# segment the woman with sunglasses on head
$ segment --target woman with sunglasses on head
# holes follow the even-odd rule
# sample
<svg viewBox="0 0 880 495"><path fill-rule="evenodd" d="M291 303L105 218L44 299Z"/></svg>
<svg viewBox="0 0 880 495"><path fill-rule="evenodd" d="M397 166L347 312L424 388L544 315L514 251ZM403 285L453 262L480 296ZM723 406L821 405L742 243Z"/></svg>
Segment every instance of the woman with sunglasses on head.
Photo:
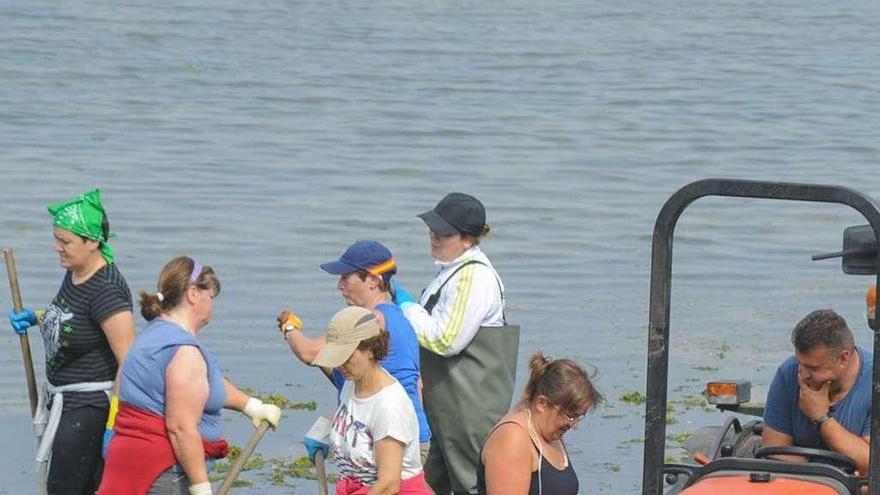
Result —
<svg viewBox="0 0 880 495"><path fill-rule="evenodd" d="M278 407L248 396L223 377L218 361L200 344L197 335L208 324L213 308L213 300L220 291L220 282L212 269L184 255L170 260L160 272L157 292L140 292L141 315L150 323L143 329L130 349L120 376L119 412L116 417L115 434L109 445L104 475L98 495L209 495L213 494L208 475L210 459L226 457L228 445L221 435L220 410L226 408L244 412L258 427L264 420L276 428L282 414Z"/></svg>
<svg viewBox="0 0 880 495"><path fill-rule="evenodd" d="M395 284L395 299L419 338L424 407L433 435L425 469L426 480L437 494L476 494L476 471L481 443L493 426L509 409L512 398L520 328L506 323L504 312L504 285L489 259L479 246L490 230L483 204L473 196L455 192L447 195L431 210L418 216L428 225L432 256L440 270L417 303L399 284Z"/></svg>
<svg viewBox="0 0 880 495"><path fill-rule="evenodd" d="M580 486L561 438L572 428L576 429L587 413L603 400L583 368L568 359L549 359L539 352L531 357L529 364L531 372L519 405L499 421L486 440L482 450L477 473L479 495L576 495Z"/></svg>
<svg viewBox="0 0 880 495"><path fill-rule="evenodd" d="M45 349L47 383L33 422L44 428L37 451L39 481L50 495L72 495L93 494L100 481L102 468L101 445L110 406L109 398L119 367L135 338L132 298L127 282L116 265L113 250L108 243L111 236L108 221L99 190L95 189L69 201L48 206L48 211L53 217L53 235L61 266L67 270L57 294L45 310L10 311L9 318L15 331L23 335L30 326L39 325Z"/></svg>

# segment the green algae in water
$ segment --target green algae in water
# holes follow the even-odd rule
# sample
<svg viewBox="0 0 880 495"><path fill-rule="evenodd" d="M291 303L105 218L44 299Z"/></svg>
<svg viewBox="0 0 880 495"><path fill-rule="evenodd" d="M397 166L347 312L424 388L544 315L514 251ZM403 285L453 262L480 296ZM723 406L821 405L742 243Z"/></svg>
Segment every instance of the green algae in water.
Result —
<svg viewBox="0 0 880 495"><path fill-rule="evenodd" d="M638 391L631 391L620 396L620 401L625 403L632 404L643 404L647 401L645 395Z"/></svg>
<svg viewBox="0 0 880 495"><path fill-rule="evenodd" d="M692 432L679 432L679 433L667 435L667 439L678 443L683 444L692 436Z"/></svg>
<svg viewBox="0 0 880 495"><path fill-rule="evenodd" d="M218 461L214 464L214 472L222 474L228 472L232 464L238 456L240 452L240 448L231 445L229 459ZM266 464L266 460L259 454L254 454L246 461L242 470L242 472L262 469ZM236 450L233 456L233 449Z"/></svg>
<svg viewBox="0 0 880 495"><path fill-rule="evenodd" d="M315 468L307 456L302 456L291 461L286 461L279 459L272 459L272 466L273 472L271 478L272 485L285 485L285 478L295 478L316 480L317 476ZM334 483L336 479L336 475L328 474L327 478L329 482Z"/></svg>
<svg viewBox="0 0 880 495"><path fill-rule="evenodd" d="M267 395L261 399L264 403L273 404L283 409L304 410L308 410L313 411L317 409L317 404L315 401L297 402L290 401L285 395L274 393Z"/></svg>
<svg viewBox="0 0 880 495"><path fill-rule="evenodd" d="M693 366L691 367L692 369L697 371L712 372L718 371L719 368L714 366L702 365L704 366Z"/></svg>
<svg viewBox="0 0 880 495"><path fill-rule="evenodd" d="M314 401L299 402L291 401L286 395L279 393L274 393L264 394L256 391L249 387L242 387L240 390L246 394L260 399L265 403L272 404L282 409L305 410L313 411L317 409L317 403Z"/></svg>

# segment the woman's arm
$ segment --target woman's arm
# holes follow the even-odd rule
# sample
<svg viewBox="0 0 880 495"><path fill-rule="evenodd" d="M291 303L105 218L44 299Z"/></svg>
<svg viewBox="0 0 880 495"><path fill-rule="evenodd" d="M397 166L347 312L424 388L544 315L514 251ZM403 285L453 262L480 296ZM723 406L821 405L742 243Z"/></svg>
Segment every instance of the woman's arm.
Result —
<svg viewBox="0 0 880 495"><path fill-rule="evenodd" d="M323 347L325 340L323 336L313 339L307 337L299 330L294 330L288 332L285 338L288 343L290 348L298 359L305 364L311 365L318 354Z"/></svg>
<svg viewBox="0 0 880 495"><path fill-rule="evenodd" d="M400 489L404 449L405 445L399 441L391 437L386 437L376 442L374 450L377 460L378 476L378 480L369 490L368 495L393 495L398 493Z"/></svg>
<svg viewBox="0 0 880 495"><path fill-rule="evenodd" d="M533 456L533 447L527 433L522 427L514 423L509 423L501 426L489 437L483 449L482 458L485 469L485 475L487 495L521 495L528 494L531 481L531 475L534 467Z"/></svg>
<svg viewBox="0 0 880 495"><path fill-rule="evenodd" d="M115 313L103 320L100 324L118 364L118 368L113 389L113 395L118 395L119 389L119 379L121 374L123 362L129 350L135 339L135 325L133 315L131 311L126 310Z"/></svg>
<svg viewBox="0 0 880 495"><path fill-rule="evenodd" d="M247 394L237 388L234 384L224 377L223 379L226 396L226 401L224 405L225 408L238 411L242 411L245 407L249 398Z"/></svg>
<svg viewBox="0 0 880 495"><path fill-rule="evenodd" d="M314 360L324 345L325 341L323 336L313 339L308 338L302 333L303 323L301 319L294 313L290 310L284 309L277 318L278 328L294 354L304 364L311 365Z"/></svg>
<svg viewBox="0 0 880 495"><path fill-rule="evenodd" d="M209 393L207 374L207 365L199 349L188 344L180 347L166 369L165 412L165 421L170 440L175 456L193 485L209 482L202 440L198 430L198 424L202 416Z"/></svg>

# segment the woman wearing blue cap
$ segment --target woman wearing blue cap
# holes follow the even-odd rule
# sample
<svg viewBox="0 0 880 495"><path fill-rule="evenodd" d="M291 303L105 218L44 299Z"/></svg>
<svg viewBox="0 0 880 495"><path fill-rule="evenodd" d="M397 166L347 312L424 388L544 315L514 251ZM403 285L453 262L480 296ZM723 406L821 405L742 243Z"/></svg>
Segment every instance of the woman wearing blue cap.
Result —
<svg viewBox="0 0 880 495"><path fill-rule="evenodd" d="M431 433L424 411L419 391L420 367L419 346L414 330L399 308L392 302L390 279L397 271L397 265L389 249L381 243L371 240L361 240L349 246L339 259L320 265L325 272L339 276L337 287L347 304L375 310L382 316L384 328L390 336L391 348L380 364L402 385L414 406L419 427L419 439L423 462L427 456ZM285 311L279 317L279 327L292 350L303 363L311 365L325 343L324 338L311 339L297 331L302 325L290 311ZM342 389L345 380L338 369L333 369L331 376L338 391ZM310 457L314 458L315 446L308 443Z"/></svg>
<svg viewBox="0 0 880 495"><path fill-rule="evenodd" d="M401 287L396 286L396 301L415 330L421 349L424 406L434 435L425 468L427 481L437 494L475 494L480 446L496 422L508 411L512 397L520 328L506 323L504 312L504 287L498 274L478 244L489 232L484 205L477 199L464 193L453 192L447 195L432 209L418 216L428 225L432 254L440 271L417 302Z"/></svg>
<svg viewBox="0 0 880 495"><path fill-rule="evenodd" d="M66 271L57 295L45 310L24 309L20 312L10 311L10 320L16 332L24 334L30 326L39 325L45 346L47 384L36 411L35 426L44 427L37 452L40 483L44 482L45 469L51 458L46 487L49 494L93 494L99 484L102 470L101 447L110 404L109 396L118 368L135 338L131 293L125 279L114 262L114 253L108 242L111 236L99 189L95 189L74 199L47 207L53 218L53 234L61 265Z"/></svg>

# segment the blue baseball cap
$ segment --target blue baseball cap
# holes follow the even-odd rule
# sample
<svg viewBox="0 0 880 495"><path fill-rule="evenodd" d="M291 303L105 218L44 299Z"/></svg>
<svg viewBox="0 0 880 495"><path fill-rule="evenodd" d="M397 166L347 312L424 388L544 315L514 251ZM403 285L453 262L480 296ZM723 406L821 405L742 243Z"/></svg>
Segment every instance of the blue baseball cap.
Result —
<svg viewBox="0 0 880 495"><path fill-rule="evenodd" d="M396 263L389 249L379 242L370 240L363 240L356 242L346 249L339 260L321 264L320 268L330 274L341 275L363 270L375 275L381 275L387 273L396 274Z"/></svg>

